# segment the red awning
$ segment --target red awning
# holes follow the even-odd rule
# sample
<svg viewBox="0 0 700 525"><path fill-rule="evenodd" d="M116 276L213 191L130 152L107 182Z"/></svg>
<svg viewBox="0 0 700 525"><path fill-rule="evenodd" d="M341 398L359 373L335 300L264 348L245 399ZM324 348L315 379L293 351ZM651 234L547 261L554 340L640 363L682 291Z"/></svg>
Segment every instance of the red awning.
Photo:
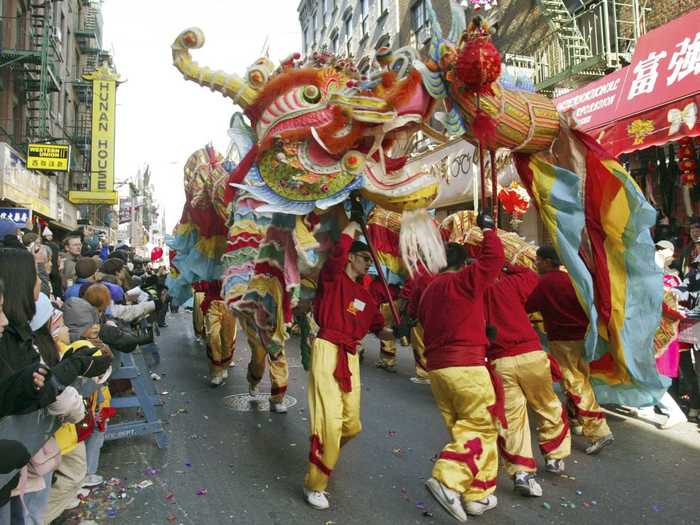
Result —
<svg viewBox="0 0 700 525"><path fill-rule="evenodd" d="M662 145L685 136L700 136L700 122L697 115L700 103L700 9L697 9L642 36L638 42L631 65L594 82L584 87L554 100L560 110L572 109L581 129L591 134L615 156L656 145Z"/></svg>

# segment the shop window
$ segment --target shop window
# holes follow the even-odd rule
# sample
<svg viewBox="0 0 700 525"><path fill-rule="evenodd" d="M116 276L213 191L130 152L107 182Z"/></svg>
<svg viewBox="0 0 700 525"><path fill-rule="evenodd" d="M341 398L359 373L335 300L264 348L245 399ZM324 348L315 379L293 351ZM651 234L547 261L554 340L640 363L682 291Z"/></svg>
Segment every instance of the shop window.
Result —
<svg viewBox="0 0 700 525"><path fill-rule="evenodd" d="M368 37L369 29L369 11L368 4L369 0L360 0L360 14L362 34L362 39Z"/></svg>
<svg viewBox="0 0 700 525"><path fill-rule="evenodd" d="M422 47L430 37L431 28L427 12L427 4L426 0L418 0L411 8L411 44L415 47Z"/></svg>

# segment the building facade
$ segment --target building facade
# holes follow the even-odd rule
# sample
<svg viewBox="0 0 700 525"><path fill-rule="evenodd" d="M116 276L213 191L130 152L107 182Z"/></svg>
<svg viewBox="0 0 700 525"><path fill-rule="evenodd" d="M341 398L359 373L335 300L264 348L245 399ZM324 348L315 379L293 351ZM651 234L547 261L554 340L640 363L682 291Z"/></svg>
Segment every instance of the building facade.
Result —
<svg viewBox="0 0 700 525"><path fill-rule="evenodd" d="M112 207L87 205L76 207L67 200L68 191L85 189L89 185L90 171L92 85L82 77L106 62L111 65L112 55L103 49L101 0L28 1L24 0L0 0L0 144L13 165L18 167L26 158L28 143L70 145L70 165L67 171L53 171L30 172L49 188L48 194L56 196L42 208L46 213L37 212L62 230L77 228L76 216L82 217L81 223L89 222L115 233ZM11 203L13 194L2 191L3 204ZM12 179L12 174L2 172L3 183ZM25 202L36 204L33 199Z"/></svg>

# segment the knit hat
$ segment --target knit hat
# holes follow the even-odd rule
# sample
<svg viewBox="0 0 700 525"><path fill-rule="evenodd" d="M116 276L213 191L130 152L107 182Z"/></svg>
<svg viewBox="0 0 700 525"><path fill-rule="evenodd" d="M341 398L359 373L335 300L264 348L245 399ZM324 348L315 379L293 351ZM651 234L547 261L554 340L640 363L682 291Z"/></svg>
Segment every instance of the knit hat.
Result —
<svg viewBox="0 0 700 525"><path fill-rule="evenodd" d="M100 268L100 272L105 274L112 275L116 275L119 271L123 269L125 263L121 260L116 258L109 258L104 262Z"/></svg>
<svg viewBox="0 0 700 525"><path fill-rule="evenodd" d="M46 294L40 292L39 298L36 302L36 312L30 323L31 332L35 332L47 323L51 319L54 309L50 300Z"/></svg>
<svg viewBox="0 0 700 525"><path fill-rule="evenodd" d="M7 235L11 235L15 236L18 228L17 224L7 219L0 219L0 239L4 238Z"/></svg>
<svg viewBox="0 0 700 525"><path fill-rule="evenodd" d="M30 232L29 233L25 233L22 238L22 241L25 246L29 246L32 243L36 241L39 237L36 233Z"/></svg>
<svg viewBox="0 0 700 525"><path fill-rule="evenodd" d="M93 258L89 257L82 257L78 259L75 265L76 276L82 279L86 279L92 276L97 272L98 268L98 264Z"/></svg>
<svg viewBox="0 0 700 525"><path fill-rule="evenodd" d="M64 305L64 323L69 329L70 337L71 341L82 339L82 334L90 327L99 323L99 315L97 310L84 299L77 297L71 297Z"/></svg>

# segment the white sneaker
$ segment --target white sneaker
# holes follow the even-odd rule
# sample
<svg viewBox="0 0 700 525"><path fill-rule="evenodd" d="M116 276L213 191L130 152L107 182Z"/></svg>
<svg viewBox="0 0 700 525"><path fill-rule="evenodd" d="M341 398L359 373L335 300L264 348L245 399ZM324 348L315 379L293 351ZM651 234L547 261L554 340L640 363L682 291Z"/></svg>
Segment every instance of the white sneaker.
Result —
<svg viewBox="0 0 700 525"><path fill-rule="evenodd" d="M254 385L249 384L249 389L248 391L250 396L253 397L257 397L259 392L258 390L258 386L257 385L253 386Z"/></svg>
<svg viewBox="0 0 700 525"><path fill-rule="evenodd" d="M71 510L76 508L81 505L81 500L76 497L70 500L65 507L65 510Z"/></svg>
<svg viewBox="0 0 700 525"><path fill-rule="evenodd" d="M536 480L533 474L526 472L516 472L514 479L514 491L523 496L536 497L541 497L543 493L540 485Z"/></svg>
<svg viewBox="0 0 700 525"><path fill-rule="evenodd" d="M233 368L237 366L235 362L235 361L232 360L228 366L229 368Z"/></svg>
<svg viewBox="0 0 700 525"><path fill-rule="evenodd" d="M468 515L479 516L483 514L487 511L492 509L496 507L498 501L496 496L492 494L487 497L486 499L478 501L470 501L466 502L466 511Z"/></svg>
<svg viewBox="0 0 700 525"><path fill-rule="evenodd" d="M590 446L585 449L586 454L590 455L594 455L600 452L604 448L610 445L614 441L614 437L612 433L611 433L593 442Z"/></svg>
<svg viewBox="0 0 700 525"><path fill-rule="evenodd" d="M428 385L432 384L429 378L423 378L415 376L410 378L410 381L416 384Z"/></svg>
<svg viewBox="0 0 700 525"><path fill-rule="evenodd" d="M104 478L102 476L95 474L90 474L84 479L81 486L88 488L92 488L100 485L104 482Z"/></svg>
<svg viewBox="0 0 700 525"><path fill-rule="evenodd" d="M426 482L426 487L447 512L460 522L467 522L467 516L461 503L461 498L459 493L447 487L437 480L431 477Z"/></svg>
<svg viewBox="0 0 700 525"><path fill-rule="evenodd" d="M285 406L283 402L272 402L272 401L269 403L270 407L270 412L281 414L286 414L288 410L287 409L286 404Z"/></svg>
<svg viewBox="0 0 700 525"><path fill-rule="evenodd" d="M160 381L161 379L160 375L154 372L153 371L150 375L151 379L154 381Z"/></svg>
<svg viewBox="0 0 700 525"><path fill-rule="evenodd" d="M318 491L313 491L308 489L304 487L303 491L307 503L315 509L320 510L325 510L329 508L329 502L324 492Z"/></svg>
<svg viewBox="0 0 700 525"><path fill-rule="evenodd" d="M223 384L225 378L224 374L218 374L211 376L210 383L211 387L217 387Z"/></svg>
<svg viewBox="0 0 700 525"><path fill-rule="evenodd" d="M555 474L561 474L565 472L565 463L563 459L547 459L545 466L546 471Z"/></svg>
<svg viewBox="0 0 700 525"><path fill-rule="evenodd" d="M686 423L688 420L685 415L681 412L673 412L668 418L664 424L662 424L660 428L665 430L673 427L677 425L682 423Z"/></svg>

